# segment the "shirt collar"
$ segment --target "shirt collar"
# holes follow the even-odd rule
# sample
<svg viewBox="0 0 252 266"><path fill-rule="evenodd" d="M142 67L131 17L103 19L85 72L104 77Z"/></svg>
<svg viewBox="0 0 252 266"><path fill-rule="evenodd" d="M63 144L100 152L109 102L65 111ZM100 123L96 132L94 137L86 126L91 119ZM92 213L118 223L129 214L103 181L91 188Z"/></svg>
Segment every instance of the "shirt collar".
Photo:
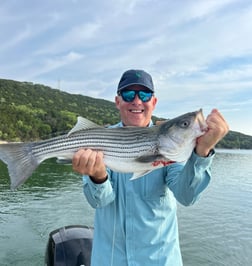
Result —
<svg viewBox="0 0 252 266"><path fill-rule="evenodd" d="M123 123L121 120L120 122L112 126L113 127L124 127ZM152 127L153 125L153 121L151 120L148 126L148 127Z"/></svg>

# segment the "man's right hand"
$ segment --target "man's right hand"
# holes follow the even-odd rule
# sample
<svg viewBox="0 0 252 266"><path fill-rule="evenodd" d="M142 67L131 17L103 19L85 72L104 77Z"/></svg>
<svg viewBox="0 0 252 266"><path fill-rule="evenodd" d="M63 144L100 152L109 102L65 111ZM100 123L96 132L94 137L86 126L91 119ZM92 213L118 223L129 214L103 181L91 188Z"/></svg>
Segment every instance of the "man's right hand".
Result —
<svg viewBox="0 0 252 266"><path fill-rule="evenodd" d="M102 183L106 181L107 177L106 167L103 160L103 153L99 151L94 151L90 149L81 149L75 153L73 157L72 162L73 170L83 175L88 175L94 183Z"/></svg>

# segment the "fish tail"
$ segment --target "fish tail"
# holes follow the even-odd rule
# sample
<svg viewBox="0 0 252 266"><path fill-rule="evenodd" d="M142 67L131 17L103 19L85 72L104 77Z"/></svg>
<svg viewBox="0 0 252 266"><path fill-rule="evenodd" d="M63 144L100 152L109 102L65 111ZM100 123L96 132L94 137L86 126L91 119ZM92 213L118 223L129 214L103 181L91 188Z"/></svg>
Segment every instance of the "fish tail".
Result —
<svg viewBox="0 0 252 266"><path fill-rule="evenodd" d="M6 144L1 144L0 147L0 160L7 164L9 174L11 182L11 189L15 189L19 186L24 183L27 178L32 175L33 171L38 167L39 163L38 159L33 155L32 150L32 143L10 143Z"/></svg>

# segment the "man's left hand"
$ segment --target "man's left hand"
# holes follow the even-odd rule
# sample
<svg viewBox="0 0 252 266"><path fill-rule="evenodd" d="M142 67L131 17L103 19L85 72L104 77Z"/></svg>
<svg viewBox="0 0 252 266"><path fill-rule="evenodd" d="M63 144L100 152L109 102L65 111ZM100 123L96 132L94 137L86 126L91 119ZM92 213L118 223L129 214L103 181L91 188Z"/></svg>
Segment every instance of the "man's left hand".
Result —
<svg viewBox="0 0 252 266"><path fill-rule="evenodd" d="M202 136L197 139L196 149L196 153L200 156L204 157L208 156L209 153L220 140L228 133L229 129L229 127L223 116L221 114L217 109L213 109L211 113L207 116L206 122L208 126L208 131Z"/></svg>

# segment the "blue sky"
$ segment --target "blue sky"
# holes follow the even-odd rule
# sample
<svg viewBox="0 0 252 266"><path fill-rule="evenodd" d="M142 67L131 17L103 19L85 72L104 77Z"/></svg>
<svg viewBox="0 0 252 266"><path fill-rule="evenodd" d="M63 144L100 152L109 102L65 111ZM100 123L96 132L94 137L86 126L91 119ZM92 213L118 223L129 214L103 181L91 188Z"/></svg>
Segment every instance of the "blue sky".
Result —
<svg viewBox="0 0 252 266"><path fill-rule="evenodd" d="M143 69L149 72L153 78L157 96L159 100L153 115L171 118L183 113L203 108L205 116L214 108L218 108L222 113L233 130L252 135L252 38L251 30L252 20L252 2L248 0L113 0L52 0L2 0L0 8L0 78L32 82L47 85L70 93L86 95L113 101L120 76L126 70L132 68Z"/></svg>

